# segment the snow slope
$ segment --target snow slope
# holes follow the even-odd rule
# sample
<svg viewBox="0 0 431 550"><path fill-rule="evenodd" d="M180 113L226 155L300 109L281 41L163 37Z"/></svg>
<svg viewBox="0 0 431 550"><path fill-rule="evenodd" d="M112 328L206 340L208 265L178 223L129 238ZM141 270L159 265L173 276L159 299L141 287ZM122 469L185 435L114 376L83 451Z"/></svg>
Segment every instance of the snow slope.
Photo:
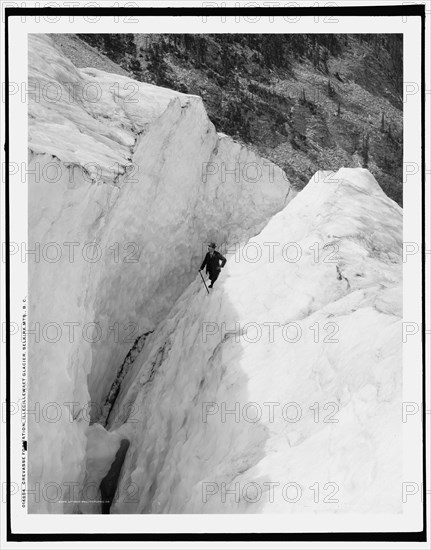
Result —
<svg viewBox="0 0 431 550"><path fill-rule="evenodd" d="M112 513L230 513L399 512L401 475L401 345L402 209L386 196L370 173L363 169L342 169L335 173L318 173L298 196L270 221L259 234L232 252L212 293L208 297L199 277L187 288L160 327L150 335L118 397L118 413L110 428L127 430L131 441ZM310 488L321 491L318 499Z"/></svg>
<svg viewBox="0 0 431 550"><path fill-rule="evenodd" d="M75 482L82 484L87 473L85 463L86 450L94 455L90 432L103 440L99 432L87 429L91 418L96 421L102 414L102 406L119 369L136 338L156 328L188 285L194 280L207 240L216 240L219 245L243 241L258 232L268 220L291 200L290 185L281 169L225 136L219 136L208 118L200 98L91 69L78 69L57 50L49 36L29 35L29 97L29 248L39 250L38 258L29 258L30 321L41 331L37 342L30 342L29 408L39 402L41 409L54 401L60 409L38 419L29 418L29 446L31 453L29 484ZM29 504L32 512L70 512L74 507L45 501ZM115 455L117 442L105 434L111 457Z"/></svg>

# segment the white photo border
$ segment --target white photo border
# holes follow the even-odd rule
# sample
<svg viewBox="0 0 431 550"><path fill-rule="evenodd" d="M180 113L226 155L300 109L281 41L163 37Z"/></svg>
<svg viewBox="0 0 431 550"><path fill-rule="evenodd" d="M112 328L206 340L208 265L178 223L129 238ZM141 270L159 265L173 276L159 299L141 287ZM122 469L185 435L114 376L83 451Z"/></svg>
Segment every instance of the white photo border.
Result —
<svg viewBox="0 0 431 550"><path fill-rule="evenodd" d="M169 10L169 14L144 15L133 9L105 15L105 8L88 8L87 18L79 13L82 8L37 9L37 14L25 8L6 11L7 25L8 82L27 83L27 35L33 33L92 33L142 32L145 27L158 34L179 32L190 33L330 33L345 34L402 33L404 37L404 168L410 163L419 167L415 174L405 170L404 196L403 241L419 243L422 253L408 258L403 267L403 307L405 321L417 322L422 328L422 338L408 340L403 347L403 401L421 403L425 400L425 223L424 72L424 16L412 14L412 6L399 6L404 14L366 15L374 8L365 6L361 15L339 15L335 7L323 12L333 20L325 22L324 18L301 7L302 15L288 8L240 9L237 22L233 8L213 8L218 14L200 12L195 3L194 14L181 15L182 7ZM394 540L421 541L425 533L426 496L405 502L402 515L376 515L324 514L309 516L299 514L294 516L294 522L289 522L281 515L161 515L141 516L117 515L47 515L29 514L21 506L20 496L7 493L9 518L7 526L9 540L68 540L68 535L76 534L71 540L127 540L127 535L133 540L248 540L358 540ZM425 404L415 421L403 423L404 463L404 480L420 484L424 482L425 452ZM20 93L7 98L9 114L7 162L25 163L27 159L27 104L21 102ZM11 242L27 242L27 190L18 173L10 175L7 184L9 195L9 229ZM12 256L5 268L10 269L9 293L10 320L21 319L23 303L27 295L27 267ZM7 483L21 478L21 420L18 414L8 417L7 429L11 429ZM9 338L10 352L7 367L9 403L18 402L21 396L21 344ZM417 83L419 92L409 93L405 83ZM94 13L101 14L97 26L90 20ZM252 22L261 13L261 20ZM61 20L53 22L58 13Z"/></svg>

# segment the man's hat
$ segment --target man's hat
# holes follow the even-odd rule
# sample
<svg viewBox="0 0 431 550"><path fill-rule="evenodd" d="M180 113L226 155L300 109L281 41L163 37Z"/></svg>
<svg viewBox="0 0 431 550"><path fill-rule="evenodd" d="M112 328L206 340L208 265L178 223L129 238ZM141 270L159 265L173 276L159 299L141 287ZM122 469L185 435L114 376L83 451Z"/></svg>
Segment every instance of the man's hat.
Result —
<svg viewBox="0 0 431 550"><path fill-rule="evenodd" d="M208 245L209 247L214 249L216 248L216 244L213 242L209 242Z"/></svg>

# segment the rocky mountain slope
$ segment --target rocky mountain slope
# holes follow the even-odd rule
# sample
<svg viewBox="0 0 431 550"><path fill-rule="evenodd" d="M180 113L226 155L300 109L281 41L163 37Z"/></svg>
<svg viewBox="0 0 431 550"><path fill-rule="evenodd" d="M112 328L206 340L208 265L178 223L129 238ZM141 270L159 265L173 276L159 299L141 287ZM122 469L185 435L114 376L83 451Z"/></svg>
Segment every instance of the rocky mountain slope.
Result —
<svg viewBox="0 0 431 550"><path fill-rule="evenodd" d="M403 52L402 37L398 35L151 35L106 35L91 34L78 36L128 71L138 80L201 96L209 116L218 129L253 148L283 168L296 188L302 188L316 171L322 169L334 170L342 166L367 167L377 179L388 196L402 205L402 74Z"/></svg>

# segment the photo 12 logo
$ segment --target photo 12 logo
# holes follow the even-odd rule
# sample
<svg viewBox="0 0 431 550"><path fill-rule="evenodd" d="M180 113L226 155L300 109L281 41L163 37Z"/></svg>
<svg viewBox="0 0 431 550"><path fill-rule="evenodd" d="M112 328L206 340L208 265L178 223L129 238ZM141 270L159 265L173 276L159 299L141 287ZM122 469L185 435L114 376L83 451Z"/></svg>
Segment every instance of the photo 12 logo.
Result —
<svg viewBox="0 0 431 550"><path fill-rule="evenodd" d="M242 501L249 504L261 503L264 504L280 504L280 502L292 504L297 504L302 503L307 506L314 504L337 505L340 503L339 497L340 486L336 483L332 481L320 483L317 481L307 487L295 481L284 482L272 481L259 482L251 481L242 483L238 482L219 482L207 481L202 483L202 501L204 504L215 500L221 503L239 503Z"/></svg>

